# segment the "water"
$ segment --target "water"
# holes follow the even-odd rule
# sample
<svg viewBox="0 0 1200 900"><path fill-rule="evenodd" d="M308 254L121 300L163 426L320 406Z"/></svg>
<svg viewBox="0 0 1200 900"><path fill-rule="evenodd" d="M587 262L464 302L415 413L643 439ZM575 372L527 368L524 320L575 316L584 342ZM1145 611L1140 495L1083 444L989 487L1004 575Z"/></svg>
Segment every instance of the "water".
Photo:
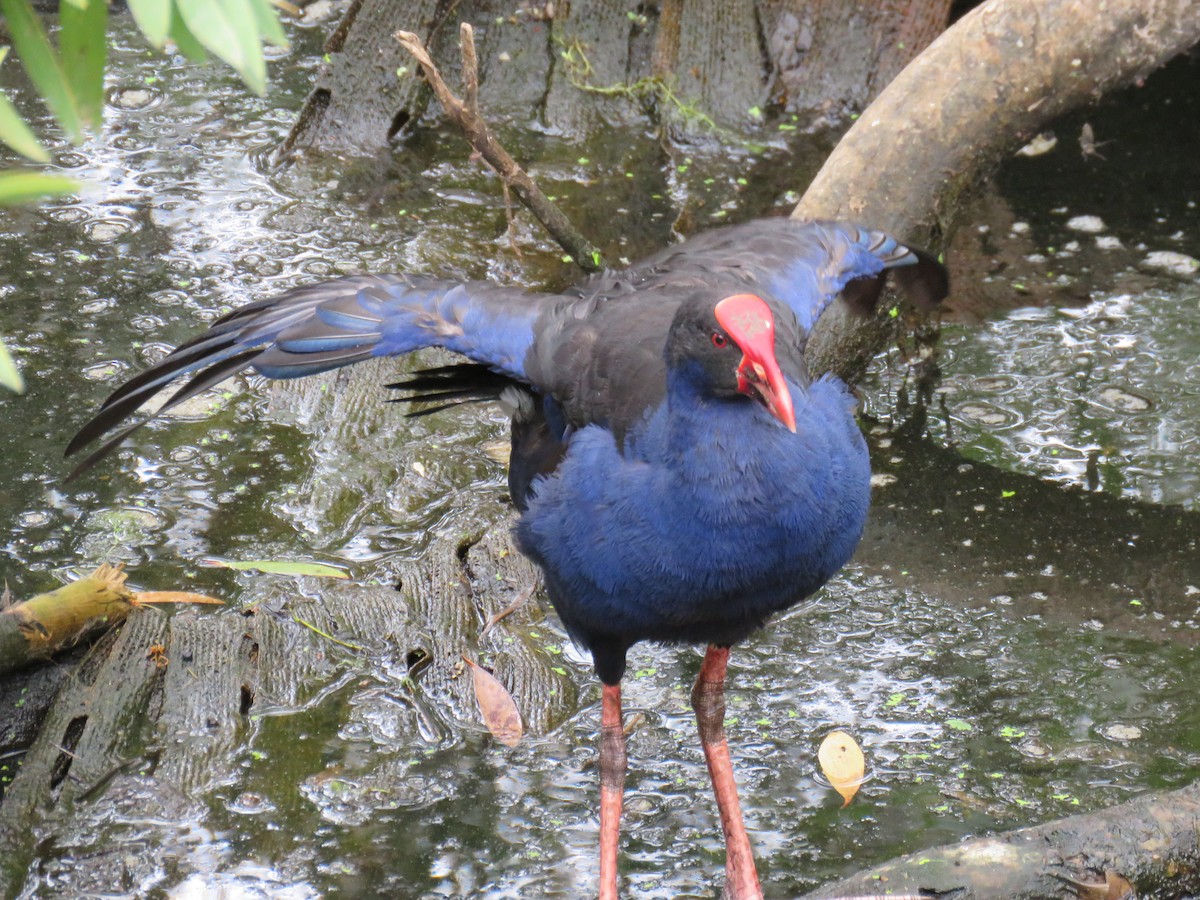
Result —
<svg viewBox="0 0 1200 900"><path fill-rule="evenodd" d="M329 559L366 584L469 520L474 505L503 495L503 418L485 408L404 421L398 411L337 431L250 379L233 380L167 426L149 428L79 485L62 486L61 448L109 389L232 305L336 273L411 269L552 288L573 276L557 250L521 215L516 234L525 256L510 253L500 194L452 134L424 130L390 163L267 168L319 59L320 33L294 30L295 47L274 64L269 96L256 100L220 69L156 59L126 29L114 49L105 135L59 159L93 186L80 199L6 215L0 252L5 288L0 324L31 385L27 397L7 397L0 496L9 514L4 577L20 597L104 560L127 562L139 587L188 587L227 597L233 609L195 615L233 616L264 593L264 576L199 568L202 557ZM846 569L810 608L794 612L733 654L728 728L748 823L770 896L789 896L901 852L1105 806L1146 790L1187 784L1200 762L1193 585L1172 585L1178 597L1155 635L1061 608L1021 586L1044 568L1013 550L1011 592L977 592L964 571L958 590L911 583L918 561L873 553ZM180 896L201 883L242 896L576 896L595 881L597 688L586 662L549 620L533 636L581 685L579 706L564 724L508 750L438 709L383 641L356 652L330 645L292 703L263 698L232 735L232 763L187 794L150 781L136 803L97 797L46 827L25 897L100 891ZM933 436L994 465L1120 496L1196 508L1197 282L1144 271L1145 254L1163 248L1200 256L1185 180L1168 207L1151 212L1094 190L1048 211L1045 185L1023 194L1003 176L1015 219L1033 226L989 236L1025 261L991 276L1009 290L1084 284L1094 295L1061 310L1028 309L947 331L943 382L929 419ZM623 867L629 891L645 897L712 897L723 856L687 700L699 653L640 646L631 655L626 714L641 721L631 736ZM657 157L652 135L598 134L583 158L575 144L511 126L513 142L575 213L585 210L611 257L635 257L664 241L676 208L687 203L715 223L783 202L790 184L743 193L741 172L769 170L782 151L698 150L684 164L644 168ZM867 750L870 780L848 808L818 779L815 758L820 739L836 726L850 730ZM1126 249L1103 250L1065 225L1078 213L1100 214ZM882 375L869 404L886 418L903 382Z"/></svg>
<svg viewBox="0 0 1200 900"><path fill-rule="evenodd" d="M1200 418L1200 286L1107 296L1078 309L1025 309L971 332L956 330L947 336L947 368L953 370L941 392L950 415L947 424L967 455L1067 484L1089 485L1089 459L1095 470L1094 486L1106 492L1195 509L1200 496L1200 437L1194 425Z"/></svg>

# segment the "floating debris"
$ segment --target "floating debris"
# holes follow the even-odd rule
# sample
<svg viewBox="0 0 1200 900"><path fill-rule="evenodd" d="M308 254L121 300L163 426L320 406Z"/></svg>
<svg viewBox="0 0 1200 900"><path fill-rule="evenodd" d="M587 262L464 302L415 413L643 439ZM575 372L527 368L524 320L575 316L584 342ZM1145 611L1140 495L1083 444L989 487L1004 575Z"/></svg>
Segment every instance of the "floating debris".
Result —
<svg viewBox="0 0 1200 900"><path fill-rule="evenodd" d="M1150 399L1120 388L1110 386L1102 389L1099 393L1098 398L1102 404L1113 410L1129 412L1141 412L1151 409L1153 405Z"/></svg>
<svg viewBox="0 0 1200 900"><path fill-rule="evenodd" d="M1111 723L1098 729L1100 734L1104 737L1116 741L1131 741L1140 739L1143 734L1142 729L1135 725L1120 723Z"/></svg>
<svg viewBox="0 0 1200 900"><path fill-rule="evenodd" d="M1051 151L1056 147L1058 140L1056 136L1051 132L1045 132L1036 136L1017 151L1017 156L1030 157L1035 157L1043 155Z"/></svg>
<svg viewBox="0 0 1200 900"><path fill-rule="evenodd" d="M849 804L864 781L865 761L862 751L855 740L843 731L834 731L825 737L818 750L818 760L823 773L833 788L844 798L843 808Z"/></svg>
<svg viewBox="0 0 1200 900"><path fill-rule="evenodd" d="M1200 261L1188 255L1173 251L1155 251L1148 254L1143 261L1143 265L1183 277L1190 277L1200 271Z"/></svg>
<svg viewBox="0 0 1200 900"><path fill-rule="evenodd" d="M1098 234L1106 230L1106 225L1100 217L1089 215L1081 215L1070 218L1067 222L1066 227L1072 230L1092 234Z"/></svg>

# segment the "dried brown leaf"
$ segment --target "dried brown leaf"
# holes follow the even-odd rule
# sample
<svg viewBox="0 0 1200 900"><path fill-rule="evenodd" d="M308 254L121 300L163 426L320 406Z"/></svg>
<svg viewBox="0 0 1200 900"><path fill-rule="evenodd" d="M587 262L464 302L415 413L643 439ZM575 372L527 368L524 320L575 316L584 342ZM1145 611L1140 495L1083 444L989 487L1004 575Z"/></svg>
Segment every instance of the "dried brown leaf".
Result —
<svg viewBox="0 0 1200 900"><path fill-rule="evenodd" d="M1105 871L1105 875L1107 891L1106 900L1126 900L1135 896L1135 890L1132 884L1120 874L1110 869Z"/></svg>
<svg viewBox="0 0 1200 900"><path fill-rule="evenodd" d="M471 671L477 700L484 723L493 736L502 743L508 746L516 746L520 741L523 734L523 727L518 708L508 691L494 675L465 656L463 658Z"/></svg>
<svg viewBox="0 0 1200 900"><path fill-rule="evenodd" d="M1106 869L1104 873L1104 881L1084 881L1064 875L1054 876L1072 887L1080 900L1129 900L1137 895L1134 888L1127 879L1113 869Z"/></svg>

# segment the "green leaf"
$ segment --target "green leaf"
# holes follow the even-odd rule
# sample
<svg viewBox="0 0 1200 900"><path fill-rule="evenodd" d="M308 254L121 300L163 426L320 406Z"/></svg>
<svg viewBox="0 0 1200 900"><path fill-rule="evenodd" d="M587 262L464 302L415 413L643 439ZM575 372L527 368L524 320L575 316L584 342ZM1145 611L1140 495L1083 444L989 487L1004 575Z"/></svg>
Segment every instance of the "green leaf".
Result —
<svg viewBox="0 0 1200 900"><path fill-rule="evenodd" d="M152 46L162 49L170 32L172 0L128 0L128 5L135 21L143 35Z"/></svg>
<svg viewBox="0 0 1200 900"><path fill-rule="evenodd" d="M177 49L193 62L204 62L208 60L208 55L203 46L190 31L184 21L178 9L173 9L168 34L170 40L176 45Z"/></svg>
<svg viewBox="0 0 1200 900"><path fill-rule="evenodd" d="M270 574L300 575L346 579L350 576L343 569L322 563L272 560L229 561L216 558L206 558L201 561L202 565L240 570L254 570Z"/></svg>
<svg viewBox="0 0 1200 900"><path fill-rule="evenodd" d="M208 0L202 3L183 2L177 7L188 29L205 48L231 65L239 74L248 87L259 95L265 93L266 69L258 33L258 25L250 0Z"/></svg>
<svg viewBox="0 0 1200 900"><path fill-rule="evenodd" d="M50 110L73 143L78 143L82 138L82 126L75 98L61 68L58 56L48 39L40 21L26 0L0 0L0 9L5 15L14 46L26 71Z"/></svg>
<svg viewBox="0 0 1200 900"><path fill-rule="evenodd" d="M22 170L9 170L0 173L0 206L13 205L54 196L59 196L74 193L80 189L80 184L73 179L60 176Z"/></svg>
<svg viewBox="0 0 1200 900"><path fill-rule="evenodd" d="M277 12L270 0L250 0L252 11L256 21L259 34L270 43L279 48L287 48L290 44L279 20Z"/></svg>
<svg viewBox="0 0 1200 900"><path fill-rule="evenodd" d="M233 24L240 54L244 61L243 65L235 66L247 86L257 94L261 95L265 93L267 76L266 65L260 34L260 24L255 7L257 0L219 0L219 5L223 7L229 19ZM279 36L286 43L286 39L280 30Z"/></svg>
<svg viewBox="0 0 1200 900"><path fill-rule="evenodd" d="M24 393L25 385L23 378L6 346L0 341L0 385L18 394Z"/></svg>
<svg viewBox="0 0 1200 900"><path fill-rule="evenodd" d="M80 114L91 126L99 126L102 117L104 98L104 74L107 51L106 31L108 16L107 0L82 0L85 9L64 0L60 5L60 25L59 48L63 70L77 100Z"/></svg>
<svg viewBox="0 0 1200 900"><path fill-rule="evenodd" d="M16 152L35 162L46 163L50 161L50 155L42 146L6 95L0 94L0 141Z"/></svg>
<svg viewBox="0 0 1200 900"><path fill-rule="evenodd" d="M348 642L339 639L325 631L320 629L312 623L293 615L292 618L296 623L308 629L322 637L334 643L354 651L363 652L364 648L358 645Z"/></svg>

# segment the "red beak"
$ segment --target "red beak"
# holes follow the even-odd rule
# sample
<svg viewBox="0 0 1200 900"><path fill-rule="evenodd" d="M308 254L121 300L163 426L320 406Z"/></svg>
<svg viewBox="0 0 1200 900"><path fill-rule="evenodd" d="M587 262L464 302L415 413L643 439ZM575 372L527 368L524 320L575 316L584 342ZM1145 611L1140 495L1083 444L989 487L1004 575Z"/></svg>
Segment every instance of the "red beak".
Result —
<svg viewBox="0 0 1200 900"><path fill-rule="evenodd" d="M744 353L737 370L739 391L758 398L773 416L792 432L797 431L791 395L775 355L775 331L774 318L768 306L760 297L750 294L741 294L728 297L718 303L715 309L717 321Z"/></svg>

